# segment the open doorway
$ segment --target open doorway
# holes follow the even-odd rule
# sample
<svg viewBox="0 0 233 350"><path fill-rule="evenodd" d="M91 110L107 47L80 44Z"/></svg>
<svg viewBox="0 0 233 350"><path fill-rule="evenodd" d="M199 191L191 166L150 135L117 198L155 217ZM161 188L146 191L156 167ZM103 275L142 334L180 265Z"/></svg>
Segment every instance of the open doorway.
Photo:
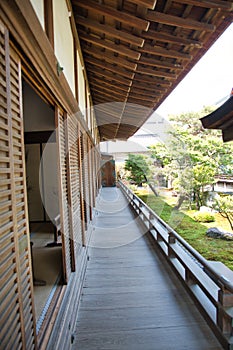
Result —
<svg viewBox="0 0 233 350"><path fill-rule="evenodd" d="M58 294L58 290L62 282L62 245L58 234L59 220L59 207L57 171L57 149L55 131L55 115L54 108L44 101L36 91L23 79L22 85L23 95L24 135L27 189L30 237L32 252L33 282L34 286L34 295L37 329L37 333L41 332L46 319L48 319L48 312L52 312L50 308Z"/></svg>

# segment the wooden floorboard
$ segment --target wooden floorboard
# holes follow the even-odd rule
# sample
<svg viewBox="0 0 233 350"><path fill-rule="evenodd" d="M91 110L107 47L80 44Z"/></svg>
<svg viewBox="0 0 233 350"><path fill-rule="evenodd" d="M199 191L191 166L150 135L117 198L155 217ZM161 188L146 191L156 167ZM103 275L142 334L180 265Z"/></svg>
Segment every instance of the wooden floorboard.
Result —
<svg viewBox="0 0 233 350"><path fill-rule="evenodd" d="M72 349L89 350L105 349L112 350L183 350L221 350L221 346L190 298L183 286L176 277L167 263L162 257L151 237L143 231L143 227L138 223L126 202L119 189L102 189L102 198L96 208L103 211L95 217L94 223L95 227L89 251L90 258L88 265L84 283ZM117 236L126 231L125 239L117 240ZM131 230L135 230L135 239L132 240ZM107 244L105 246L104 239L108 236ZM131 233L127 236L127 227ZM106 210L106 227L104 210ZM114 216L114 207L117 212Z"/></svg>

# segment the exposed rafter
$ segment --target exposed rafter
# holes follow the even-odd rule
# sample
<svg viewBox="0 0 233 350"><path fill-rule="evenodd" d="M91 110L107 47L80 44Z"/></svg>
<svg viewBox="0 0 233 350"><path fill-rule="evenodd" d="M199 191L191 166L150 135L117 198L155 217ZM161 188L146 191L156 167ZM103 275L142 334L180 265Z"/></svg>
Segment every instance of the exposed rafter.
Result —
<svg viewBox="0 0 233 350"><path fill-rule="evenodd" d="M93 44L94 45L101 47L120 54L133 59L138 60L140 57L140 53L125 46L121 44L116 44L113 42L107 41L94 36L86 35L88 34L82 34L81 32L80 37L80 39Z"/></svg>
<svg viewBox="0 0 233 350"><path fill-rule="evenodd" d="M116 0L107 0L103 2L98 0L67 0L71 2L80 42L91 92L93 105L106 106L106 110L95 110L97 120L100 124L99 129L102 140L121 137L126 138L133 134L137 129L165 99L230 23L233 21L232 0ZM109 126L101 125L101 121L105 123L109 120ZM107 106L115 106L114 110Z"/></svg>
<svg viewBox="0 0 233 350"><path fill-rule="evenodd" d="M82 49L84 53L87 53L93 56L102 60L103 59L107 62L112 63L116 63L117 61L117 65L120 66L124 67L130 70L135 70L137 66L137 64L133 62L128 60L127 58L123 58L117 54L117 55L113 52L105 51L107 50L103 51L100 49L102 48L86 46L84 43Z"/></svg>
<svg viewBox="0 0 233 350"><path fill-rule="evenodd" d="M169 49L164 48L159 46L153 46L149 44L145 44L143 48L140 49L140 52L144 53L148 53L154 55L168 57L180 59L185 60L191 60L192 58L192 56L190 54Z"/></svg>
<svg viewBox="0 0 233 350"><path fill-rule="evenodd" d="M200 48L203 46L202 42L192 39L176 35L166 34L168 33L162 33L154 30L150 30L147 32L143 33L143 37L146 39L152 39L152 40L164 42L164 43L177 44L181 46L185 46L187 45L194 46L198 48Z"/></svg>
<svg viewBox="0 0 233 350"><path fill-rule="evenodd" d="M118 39L124 42L141 47L143 46L145 40L142 38L132 34L128 33L125 31L117 29L109 25L104 24L79 16L77 16L77 20L78 24L94 30L100 33L105 33L103 34L108 35L116 39Z"/></svg>
<svg viewBox="0 0 233 350"><path fill-rule="evenodd" d="M146 17L150 21L169 25L172 26L179 27L196 30L205 31L214 31L216 27L212 24L202 22L190 19L188 20L185 18L180 17L155 11L149 10Z"/></svg>
<svg viewBox="0 0 233 350"><path fill-rule="evenodd" d="M233 9L233 3L231 2L224 1L218 0L176 0L177 2L190 5L197 6L205 8L215 8L220 10L220 9L228 11L232 11Z"/></svg>
<svg viewBox="0 0 233 350"><path fill-rule="evenodd" d="M172 79L176 79L177 75L176 74L163 71L159 70L155 70L150 68L147 68L139 67L139 65L136 71L138 73L152 76L163 77Z"/></svg>
<svg viewBox="0 0 233 350"><path fill-rule="evenodd" d="M123 68L118 67L120 66L114 65L116 66L107 63L103 61L95 59L90 57L86 57L86 62L87 62L93 65L101 68L120 75L121 76L131 79L133 79L134 75L135 74L131 72L133 71L128 71Z"/></svg>
<svg viewBox="0 0 233 350"><path fill-rule="evenodd" d="M117 85L114 83L112 83L101 78L95 77L94 76L89 79L89 81L90 83L97 84L97 85L102 86L108 89L113 89L113 88L117 91L124 91L122 92L128 93L130 91L130 87L126 87L122 85Z"/></svg>
<svg viewBox="0 0 233 350"><path fill-rule="evenodd" d="M148 30L149 25L149 21L136 17L135 16L122 11L119 11L113 7L108 6L91 1L79 0L74 0L73 4L79 7L86 8L84 9L90 10L102 16L107 16L108 18L112 18L118 21L131 26L134 28L137 28L141 30Z"/></svg>
<svg viewBox="0 0 233 350"><path fill-rule="evenodd" d="M181 70L182 70L182 68L181 64L176 63L172 63L165 60L161 61L163 60L155 59L150 57L146 57L142 56L139 63L144 65L147 66L158 67L165 68L178 71Z"/></svg>
<svg viewBox="0 0 233 350"><path fill-rule="evenodd" d="M120 77L116 74L109 72L110 71L100 69L100 68L88 65L87 64L87 69L90 68L93 73L97 75L102 76L106 79L108 78L112 80L114 80L119 83L127 86L131 86L132 82L132 80L121 77Z"/></svg>

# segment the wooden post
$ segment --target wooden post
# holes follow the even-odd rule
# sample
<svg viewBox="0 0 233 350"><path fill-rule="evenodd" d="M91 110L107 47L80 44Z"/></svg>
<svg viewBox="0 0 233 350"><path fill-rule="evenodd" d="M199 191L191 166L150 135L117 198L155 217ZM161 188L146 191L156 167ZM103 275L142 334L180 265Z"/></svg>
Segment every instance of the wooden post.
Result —
<svg viewBox="0 0 233 350"><path fill-rule="evenodd" d="M150 211L149 213L149 228L148 226L149 232L153 227L152 222L151 222L153 218L153 215Z"/></svg>
<svg viewBox="0 0 233 350"><path fill-rule="evenodd" d="M193 275L189 269L187 268L185 268L185 281L188 286L189 286L193 285L195 281L194 280Z"/></svg>
<svg viewBox="0 0 233 350"><path fill-rule="evenodd" d="M168 249L168 254L169 258L171 258L175 257L175 256L171 247L172 244L176 243L176 239L172 232L168 232L168 244L169 242Z"/></svg>
<svg viewBox="0 0 233 350"><path fill-rule="evenodd" d="M217 318L217 324L221 330L223 334L225 334L229 336L233 334L233 317L231 313L230 315L230 310L233 306L233 294L222 285L221 288L218 293L218 297Z"/></svg>

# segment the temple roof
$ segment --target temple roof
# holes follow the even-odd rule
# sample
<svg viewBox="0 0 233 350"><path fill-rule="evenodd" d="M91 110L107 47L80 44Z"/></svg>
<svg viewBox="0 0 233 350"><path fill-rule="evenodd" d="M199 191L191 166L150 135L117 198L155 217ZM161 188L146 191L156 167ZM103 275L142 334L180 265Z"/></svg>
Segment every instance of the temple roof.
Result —
<svg viewBox="0 0 233 350"><path fill-rule="evenodd" d="M222 131L223 138L224 142L231 141L233 140L233 95L231 95L229 99L227 101L214 111L201 119L202 124L204 128L211 129L221 129Z"/></svg>

